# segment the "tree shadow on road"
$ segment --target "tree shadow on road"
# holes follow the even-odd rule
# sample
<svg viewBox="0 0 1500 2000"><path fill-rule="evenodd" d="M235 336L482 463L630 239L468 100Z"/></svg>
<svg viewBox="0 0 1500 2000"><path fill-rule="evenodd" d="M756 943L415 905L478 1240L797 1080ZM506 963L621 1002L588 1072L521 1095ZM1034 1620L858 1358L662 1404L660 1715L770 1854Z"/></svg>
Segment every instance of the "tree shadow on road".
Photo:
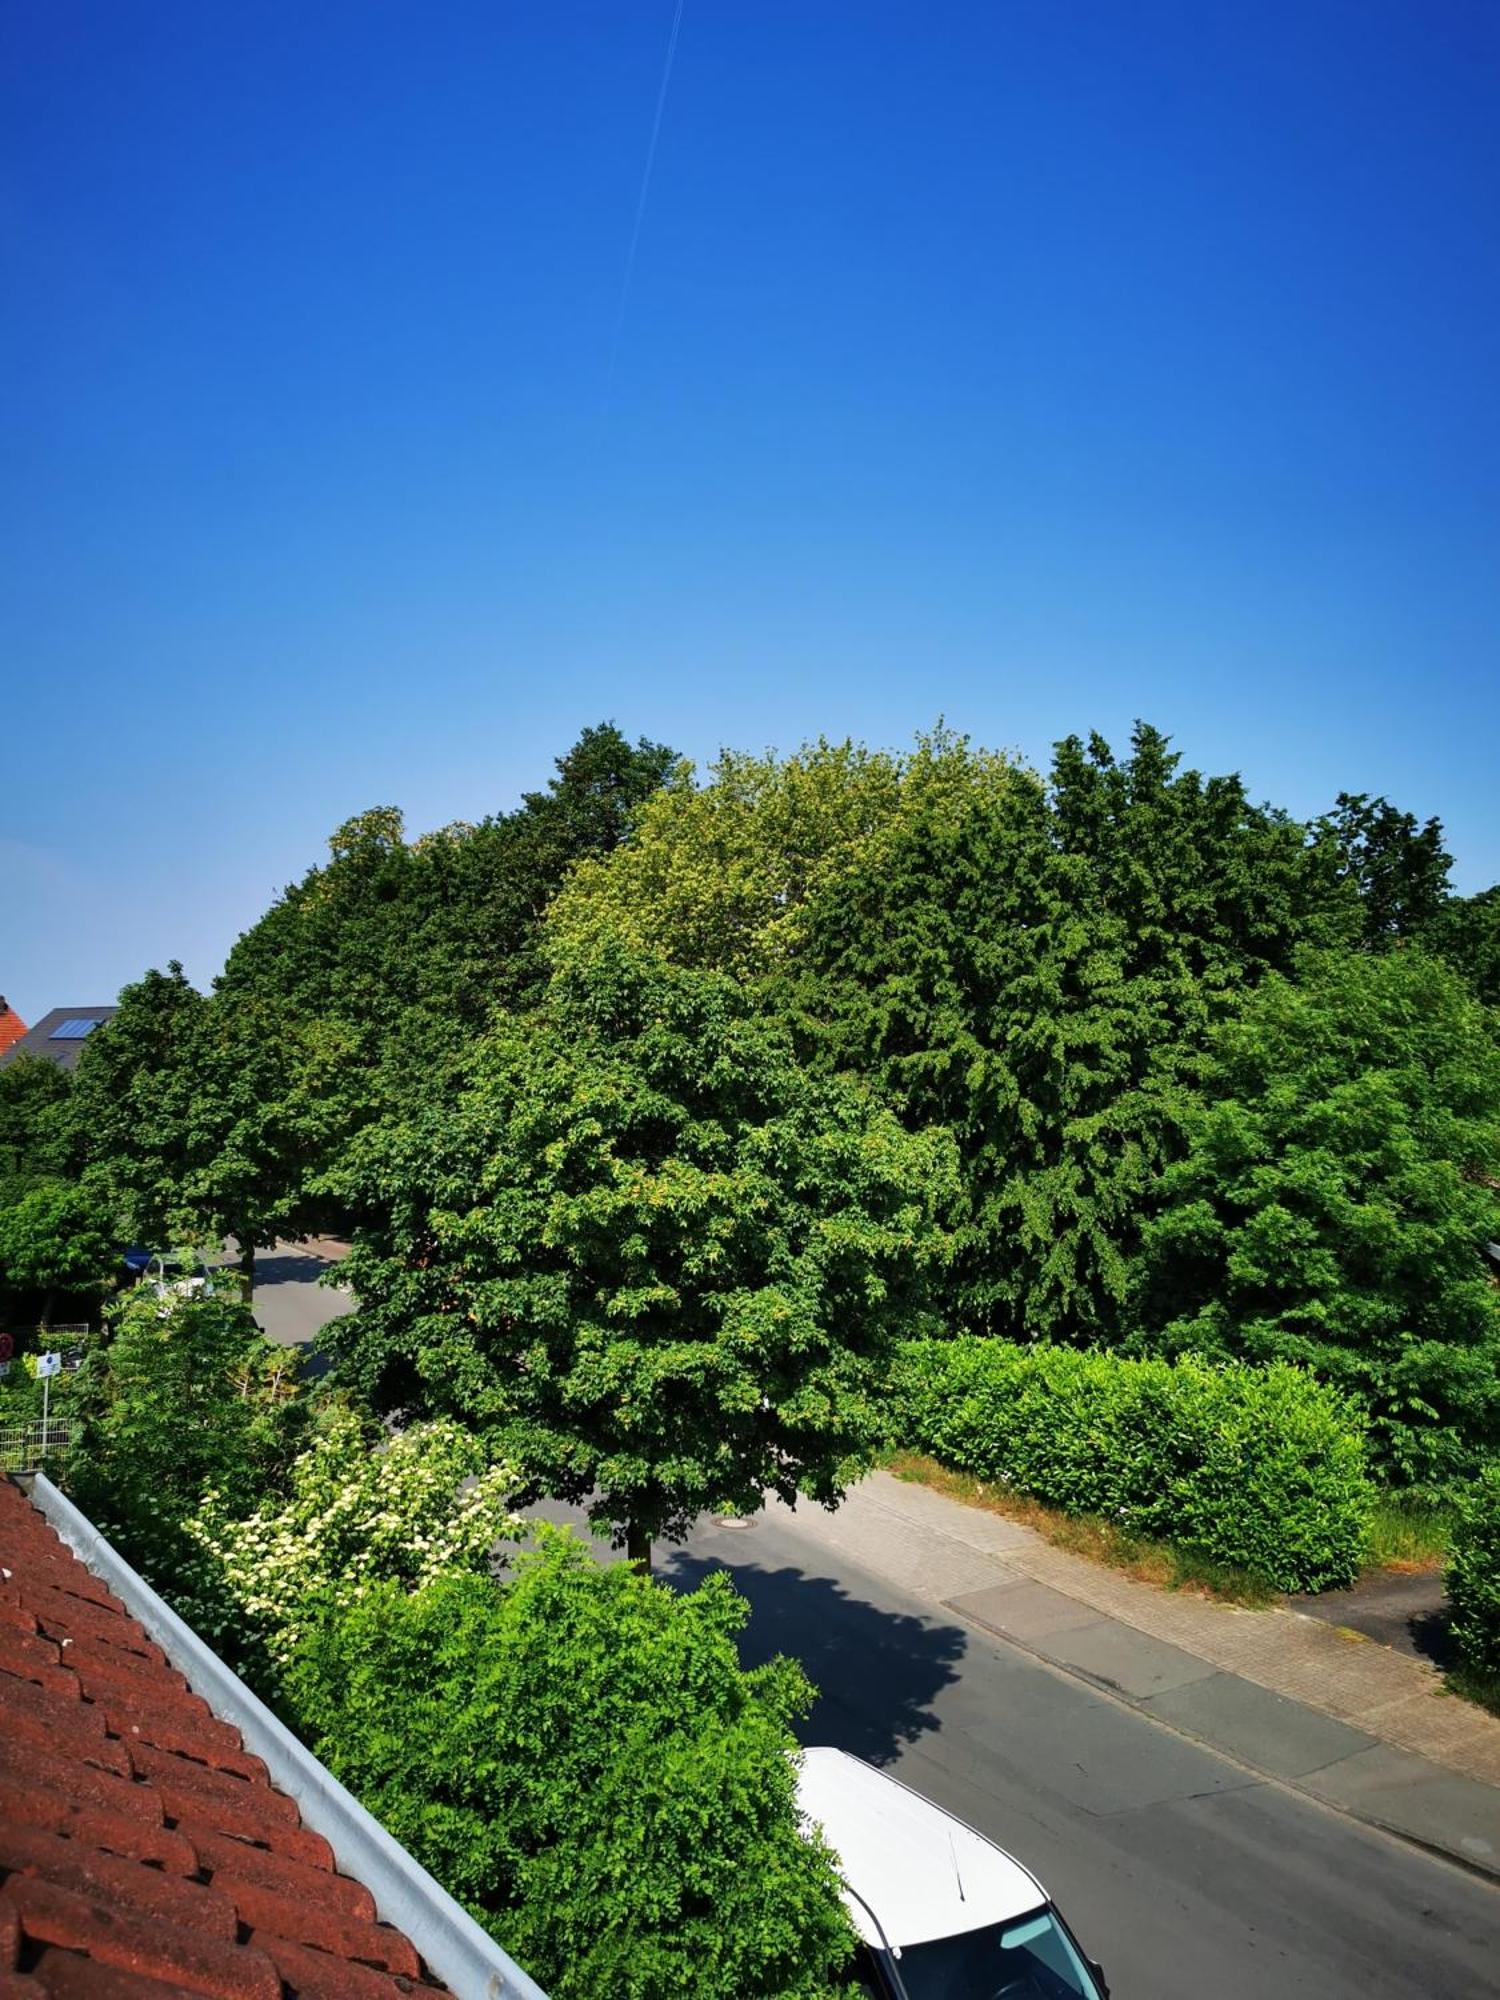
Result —
<svg viewBox="0 0 1500 2000"><path fill-rule="evenodd" d="M711 1571L724 1569L752 1609L739 1646L744 1665L754 1667L783 1652L800 1661L820 1695L798 1733L803 1742L833 1745L878 1765L892 1762L902 1746L939 1727L931 1709L939 1692L957 1679L968 1635L960 1628L882 1609L850 1594L839 1582L791 1567L767 1569L754 1564L710 1561L678 1551L662 1552L659 1572L678 1589L694 1589Z"/></svg>
<svg viewBox="0 0 1500 2000"><path fill-rule="evenodd" d="M255 1268L255 1290L288 1284L305 1285L317 1284L325 1272L334 1268L334 1262L303 1253L295 1254L262 1253L257 1256Z"/></svg>

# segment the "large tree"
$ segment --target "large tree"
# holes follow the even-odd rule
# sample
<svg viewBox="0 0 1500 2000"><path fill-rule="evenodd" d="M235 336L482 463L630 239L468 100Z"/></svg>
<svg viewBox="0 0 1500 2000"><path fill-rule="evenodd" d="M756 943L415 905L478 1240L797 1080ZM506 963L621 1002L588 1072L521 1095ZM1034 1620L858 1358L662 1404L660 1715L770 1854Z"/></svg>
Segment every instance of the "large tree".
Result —
<svg viewBox="0 0 1500 2000"><path fill-rule="evenodd" d="M346 1274L362 1305L331 1333L342 1370L379 1399L461 1416L540 1491L587 1501L591 1515L643 1562L656 1535L680 1536L704 1508L756 1508L766 1492L835 1501L851 1465L868 1458L879 1433L878 1391L891 1343L921 1304L923 1259L937 1251L927 1209L948 1190L949 1152L942 1140L909 1134L853 1087L809 1076L781 1031L757 1019L734 982L603 948L588 951L556 972L537 1015L499 1024L479 1046L459 1099L366 1133L340 1179L362 1219Z"/></svg>
<svg viewBox="0 0 1500 2000"><path fill-rule="evenodd" d="M378 806L343 823L330 838L329 860L283 894L232 949L219 986L226 992L257 995L297 1020L338 1018L366 1032L372 1062L408 1033L411 1009L432 1011L465 1033L482 1026L497 1003L513 1006L533 999L547 975L536 945L542 912L569 868L581 857L609 853L623 840L636 809L659 785L675 760L669 748L642 739L632 745L611 723L588 728L556 765L556 775L545 789L525 794L515 810L408 839L400 810Z"/></svg>
<svg viewBox="0 0 1500 2000"><path fill-rule="evenodd" d="M153 969L121 992L114 1016L87 1038L76 1069L71 1112L94 1179L107 1193L127 1237L157 1249L194 1230L183 1192L190 1165L188 1112L193 1083L191 1055L206 1003L174 960L164 972Z"/></svg>
<svg viewBox="0 0 1500 2000"><path fill-rule="evenodd" d="M39 1180L72 1177L82 1164L76 1128L70 1116L71 1074L45 1057L24 1053L0 1069L0 1205L17 1198Z"/></svg>
<svg viewBox="0 0 1500 2000"><path fill-rule="evenodd" d="M741 979L766 1011L788 1019L810 1064L867 1077L913 1130L941 1123L957 1137L964 1171L949 1219L957 1241L946 1302L955 1322L1008 1333L1092 1341L1118 1333L1132 1251L1156 1173L1177 1144L1178 1111L1212 1021L1238 987L1290 962L1298 943L1345 935L1354 925L1352 894L1339 887L1331 844L1278 812L1251 804L1239 779L1186 772L1161 733L1141 724L1123 760L1098 738L1060 743L1050 780L940 730L903 758L820 742L787 759L724 757L701 786L684 767L643 809L630 843L605 860L580 866L563 887L548 922L567 945L615 932L674 962L713 967Z"/></svg>
<svg viewBox="0 0 1500 2000"><path fill-rule="evenodd" d="M1168 1351L1299 1362L1359 1396L1374 1415L1374 1438L1388 1475L1433 1488L1461 1478L1500 1444L1500 1297L1485 1246L1500 1235L1500 1052L1493 1019L1451 970L1410 946L1386 954L1320 953L1299 961L1296 980L1272 977L1216 1035L1202 1102L1189 1119L1190 1149L1164 1178L1165 1211L1148 1229L1138 1285L1144 1345Z"/></svg>

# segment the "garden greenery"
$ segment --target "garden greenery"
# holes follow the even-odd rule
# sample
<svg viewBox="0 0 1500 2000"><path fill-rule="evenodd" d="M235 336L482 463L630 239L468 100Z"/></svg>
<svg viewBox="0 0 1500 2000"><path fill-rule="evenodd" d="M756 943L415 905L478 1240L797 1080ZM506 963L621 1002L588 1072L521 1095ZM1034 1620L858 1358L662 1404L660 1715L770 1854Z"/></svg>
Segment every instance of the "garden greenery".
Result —
<svg viewBox="0 0 1500 2000"><path fill-rule="evenodd" d="M1451 1610L1451 1630L1462 1664L1500 1690L1500 1462L1487 1466L1461 1502L1453 1536L1446 1581Z"/></svg>
<svg viewBox="0 0 1500 2000"><path fill-rule="evenodd" d="M813 1696L800 1668L783 1658L749 1671L740 1666L734 1642L748 1610L722 1574L681 1595L623 1565L606 1570L571 1536L552 1530L504 1582L450 1573L411 1592L387 1583L312 1630L297 1652L286 1686L291 1709L317 1754L558 2000L829 2000L853 1945L829 1853L801 1831L796 1806L791 1725Z"/></svg>
<svg viewBox="0 0 1500 2000"><path fill-rule="evenodd" d="M1356 1404L1292 1366L1209 1365L1195 1359L1138 1361L1038 1344L1031 1348L972 1337L907 1343L892 1381L892 1442L928 1453L957 1470L1012 1488L1072 1513L1103 1515L1129 1529L1177 1541L1286 1590L1316 1590L1348 1583L1360 1567L1374 1494L1367 1468L1363 1422Z"/></svg>
<svg viewBox="0 0 1500 2000"><path fill-rule="evenodd" d="M389 1436L372 1431L351 1409L335 1405L321 1414L307 1446L291 1464L286 1497L268 1498L247 1515L237 1513L220 1490L210 1488L183 1528L201 1556L177 1587L178 1608L228 1658L282 1672L313 1617L341 1614L383 1583L412 1591L442 1574L489 1571L498 1542L520 1532L507 1504L514 1477L502 1466L488 1466L478 1440L451 1422L423 1423Z"/></svg>

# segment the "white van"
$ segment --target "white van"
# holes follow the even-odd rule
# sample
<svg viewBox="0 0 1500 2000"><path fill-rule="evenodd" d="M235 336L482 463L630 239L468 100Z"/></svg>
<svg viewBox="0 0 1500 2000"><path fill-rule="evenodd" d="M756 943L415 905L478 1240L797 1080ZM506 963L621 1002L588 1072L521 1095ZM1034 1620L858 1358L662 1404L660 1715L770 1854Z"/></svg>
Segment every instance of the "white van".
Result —
<svg viewBox="0 0 1500 2000"><path fill-rule="evenodd" d="M809 1748L798 1757L798 1805L837 1856L847 1904L861 1941L858 1978L862 1990L877 2000L1108 2000L1102 1969L1084 1956L1049 1897L1028 1870L991 1841L889 1776L847 1753L830 1748Z"/></svg>

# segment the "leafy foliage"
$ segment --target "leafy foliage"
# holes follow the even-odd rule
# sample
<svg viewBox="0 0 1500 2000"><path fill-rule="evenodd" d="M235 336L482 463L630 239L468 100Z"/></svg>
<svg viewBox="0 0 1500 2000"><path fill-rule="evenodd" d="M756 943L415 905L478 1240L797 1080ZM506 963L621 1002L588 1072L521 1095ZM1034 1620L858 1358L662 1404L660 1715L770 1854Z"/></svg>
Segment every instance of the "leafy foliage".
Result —
<svg viewBox="0 0 1500 2000"><path fill-rule="evenodd" d="M343 1613L386 1582L410 1592L446 1573L487 1573L497 1541L518 1531L508 1507L509 1475L503 1467L487 1467L477 1440L450 1421L416 1426L377 1440L355 1412L337 1404L324 1411L310 1440L290 1465L287 1495L265 1499L246 1516L235 1512L224 1494L211 1487L183 1526L202 1554L186 1597L180 1579L175 1594L178 1607L200 1633L267 1683L286 1668L304 1631L314 1617Z"/></svg>
<svg viewBox="0 0 1500 2000"><path fill-rule="evenodd" d="M192 1081L188 1051L201 1021L204 1002L175 960L164 973L155 969L120 993L116 1014L92 1033L83 1046L74 1079L71 1110L94 1175L117 1213L125 1237L155 1248L192 1232L181 1192L190 1167L187 1113Z"/></svg>
<svg viewBox="0 0 1500 2000"><path fill-rule="evenodd" d="M1339 793L1334 810L1320 825L1336 851L1339 877L1358 900L1361 941L1374 948L1422 936L1437 917L1447 896L1451 857L1444 851L1442 825L1434 818L1420 826L1412 813L1400 811L1383 798L1360 794Z"/></svg>
<svg viewBox="0 0 1500 2000"><path fill-rule="evenodd" d="M895 1441L927 1452L960 1471L998 1482L1073 1513L1103 1515L1131 1530L1170 1537L1285 1589L1320 1589L1349 1582L1361 1564L1373 1495L1366 1466L1362 1418L1354 1406L1301 1371L1279 1363L1259 1369L1186 1360L1170 1363L972 1338L910 1343L903 1350L891 1397Z"/></svg>
<svg viewBox="0 0 1500 2000"><path fill-rule="evenodd" d="M1461 1503L1452 1541L1450 1560L1445 1579L1451 1610L1451 1631L1463 1665L1486 1677L1500 1676L1500 1464L1499 1460L1484 1467Z"/></svg>
<svg viewBox="0 0 1500 2000"><path fill-rule="evenodd" d="M1492 1020L1453 972L1412 948L1384 955L1314 954L1299 962L1296 980L1272 978L1218 1032L1186 1156L1163 1177L1164 1212L1147 1228L1138 1293L1145 1345L1160 1351L1298 1362L1357 1396L1372 1413L1376 1456L1389 1477L1436 1490L1464 1476L1500 1443L1500 1296L1485 1264L1484 1245L1500 1233L1500 1054Z"/></svg>
<svg viewBox="0 0 1500 2000"><path fill-rule="evenodd" d="M296 1355L261 1337L247 1308L225 1293L186 1297L144 1285L124 1297L108 1339L91 1345L77 1384L80 1427L70 1458L69 1483L80 1503L152 1580L170 1579L183 1557L182 1523L211 1487L229 1510L244 1514L285 1482L307 1415L296 1386Z"/></svg>
<svg viewBox="0 0 1500 2000"><path fill-rule="evenodd" d="M7 1206L39 1181L73 1177L82 1165L70 1116L71 1074L42 1056L24 1052L0 1069L0 1207Z"/></svg>
<svg viewBox="0 0 1500 2000"><path fill-rule="evenodd" d="M361 1309L329 1334L344 1376L385 1404L412 1402L474 1425L535 1490L588 1500L591 1513L643 1556L651 1536L677 1535L707 1506L758 1507L764 1490L834 1501L850 1464L871 1453L879 1424L875 1392L894 1331L920 1303L923 1261L939 1248L926 1212L951 1170L943 1141L910 1136L851 1087L810 1077L729 980L604 952L558 973L537 1016L499 1025L476 1049L469 1083L456 1102L365 1136L343 1186L366 1217L345 1270Z"/></svg>
<svg viewBox="0 0 1500 2000"><path fill-rule="evenodd" d="M12 1292L43 1294L43 1324L50 1322L52 1299L58 1291L99 1296L111 1288L118 1259L110 1227L110 1213L102 1209L92 1189L82 1184L58 1179L39 1180L9 1206L0 1208L0 1286Z"/></svg>
<svg viewBox="0 0 1500 2000"><path fill-rule="evenodd" d="M503 1588L480 1577L445 1577L409 1595L388 1584L314 1631L290 1673L290 1702L318 1755L559 2000L811 2000L828 1993L853 1944L829 1856L798 1832L790 1726L812 1698L800 1669L783 1659L749 1672L739 1666L734 1643L747 1611L721 1574L682 1596L620 1567L604 1571L571 1538L549 1533Z"/></svg>
<svg viewBox="0 0 1500 2000"><path fill-rule="evenodd" d="M1466 977L1478 997L1491 1007L1500 1007L1500 884L1469 898L1451 898L1443 904L1424 929L1422 943Z"/></svg>
<svg viewBox="0 0 1500 2000"><path fill-rule="evenodd" d="M1355 925L1352 898L1338 887L1332 848L1283 815L1250 805L1239 780L1182 772L1162 735L1142 725L1123 763L1097 738L1060 744L1050 786L1021 766L939 731L904 760L821 742L786 760L724 757L701 788L686 767L642 811L631 843L572 874L549 919L558 955L612 933L673 962L711 967L745 981L766 1011L786 1018L815 1066L866 1076L914 1131L939 1123L955 1134L963 1169L948 1222L957 1240L946 1301L954 1321L1007 1332L1082 1340L1118 1334L1139 1225L1161 1163L1171 1154L1205 1030L1229 993L1290 957L1304 938L1341 935Z"/></svg>
<svg viewBox="0 0 1500 2000"><path fill-rule="evenodd" d="M330 839L330 860L287 891L231 951L220 990L274 1001L292 1021L340 1020L368 1035L367 1060L381 1061L413 1009L436 1011L446 1022L469 1029L481 1027L495 1006L527 1003L546 980L538 945L539 917L568 869L579 857L608 853L622 841L636 808L655 790L673 764L671 750L643 739L632 746L612 724L585 729L545 791L527 793L516 811L407 841L401 813L393 807L377 807L345 823Z"/></svg>

